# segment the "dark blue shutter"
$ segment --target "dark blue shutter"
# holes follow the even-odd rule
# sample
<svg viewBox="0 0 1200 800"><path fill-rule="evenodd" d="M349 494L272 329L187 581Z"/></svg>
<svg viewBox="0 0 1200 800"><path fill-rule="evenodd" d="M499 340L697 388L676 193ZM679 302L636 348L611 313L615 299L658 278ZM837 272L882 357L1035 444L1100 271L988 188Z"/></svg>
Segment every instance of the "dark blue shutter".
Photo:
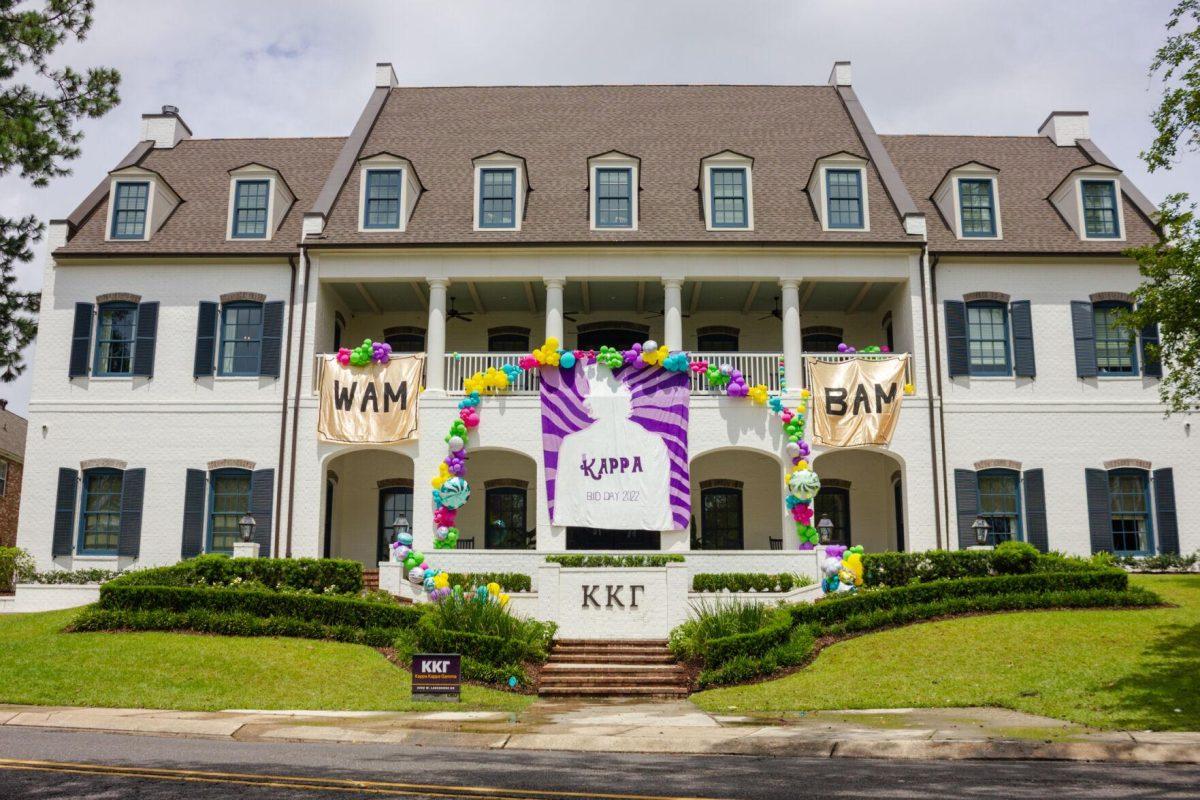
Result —
<svg viewBox="0 0 1200 800"><path fill-rule="evenodd" d="M1015 375L1019 377L1036 377L1036 370L1030 301L1013 301L1010 305L1010 314L1013 340L1014 370Z"/></svg>
<svg viewBox="0 0 1200 800"><path fill-rule="evenodd" d="M259 554L262 558L271 556L271 544L273 521L273 513L274 469L254 470L251 479L250 513L257 522L252 540L259 544Z"/></svg>
<svg viewBox="0 0 1200 800"><path fill-rule="evenodd" d="M954 472L954 481L956 496L958 534L959 549L964 549L976 545L975 533L972 526L978 515L978 484L976 472L971 470L956 470Z"/></svg>
<svg viewBox="0 0 1200 800"><path fill-rule="evenodd" d="M1044 484L1044 474L1042 468L1023 471L1024 493L1026 540L1041 552L1048 552L1048 532Z"/></svg>
<svg viewBox="0 0 1200 800"><path fill-rule="evenodd" d="M78 473L75 469L59 468L53 529L52 557L72 555L75 530L75 510L78 482Z"/></svg>
<svg viewBox="0 0 1200 800"><path fill-rule="evenodd" d="M282 329L283 329L284 303L280 301L264 302L263 309L263 322L260 365L259 375L278 378L280 374Z"/></svg>
<svg viewBox="0 0 1200 800"><path fill-rule="evenodd" d="M181 558L188 558L200 555L203 551L205 527L205 511L207 488L207 476L203 470L187 469L186 476L182 537Z"/></svg>
<svg viewBox="0 0 1200 800"><path fill-rule="evenodd" d="M132 375L149 377L153 375L159 302L145 302L139 304L138 309L136 339Z"/></svg>
<svg viewBox="0 0 1200 800"><path fill-rule="evenodd" d="M966 304L961 301L944 301L947 345L947 359L948 373L951 377L969 374L969 352L967 335L966 312Z"/></svg>
<svg viewBox="0 0 1200 800"><path fill-rule="evenodd" d="M1175 499L1173 472L1171 468L1164 468L1153 471L1154 496L1156 511L1156 523L1160 553L1180 554L1180 548Z"/></svg>
<svg viewBox="0 0 1200 800"><path fill-rule="evenodd" d="M1082 378L1096 377L1098 373L1096 358L1094 324L1092 303L1083 301L1072 301L1070 305L1075 349L1075 356L1077 376Z"/></svg>
<svg viewBox="0 0 1200 800"><path fill-rule="evenodd" d="M70 351L68 372L69 378L87 376L91 345L91 336L93 313L93 303L76 303L75 307L71 347Z"/></svg>
<svg viewBox="0 0 1200 800"><path fill-rule="evenodd" d="M118 556L136 558L140 555L140 541L145 480L145 469L124 470L122 484L120 527L118 542Z"/></svg>
<svg viewBox="0 0 1200 800"><path fill-rule="evenodd" d="M1159 334L1159 328L1157 323L1152 323L1142 328L1140 335L1141 352L1144 375L1152 377L1162 377L1161 353L1151 354L1150 348L1157 349L1160 343Z"/></svg>
<svg viewBox="0 0 1200 800"><path fill-rule="evenodd" d="M199 303L194 365L194 377L210 376L213 372L216 344L216 332L219 306L216 302L202 301Z"/></svg>
<svg viewBox="0 0 1200 800"><path fill-rule="evenodd" d="M1106 470L1094 469L1085 469L1085 480L1088 514L1088 519L1092 552L1113 552L1113 543L1108 476Z"/></svg>

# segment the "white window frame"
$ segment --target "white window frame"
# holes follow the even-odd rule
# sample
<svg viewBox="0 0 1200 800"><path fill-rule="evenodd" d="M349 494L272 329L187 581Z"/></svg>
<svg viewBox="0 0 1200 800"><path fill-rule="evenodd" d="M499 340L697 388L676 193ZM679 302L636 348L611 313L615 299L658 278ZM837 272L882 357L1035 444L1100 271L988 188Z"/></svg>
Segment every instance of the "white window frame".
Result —
<svg viewBox="0 0 1200 800"><path fill-rule="evenodd" d="M381 154L360 161L357 231L367 234L406 232L409 213L410 191L416 192L419 198L419 189L415 186L410 190L409 182L414 174L410 162L406 159L388 154ZM365 227L367 174L372 171L400 171L400 202L397 228Z"/></svg>
<svg viewBox="0 0 1200 800"><path fill-rule="evenodd" d="M1115 175L1111 173L1093 173L1081 172L1074 177L1074 192L1078 225L1078 233L1082 241L1105 242L1121 242L1126 240L1127 234L1123 210L1123 199L1121 179L1119 175ZM1085 219L1082 195L1082 185L1084 181L1091 182L1107 182L1112 183L1116 217L1120 235L1116 237L1088 236Z"/></svg>
<svg viewBox="0 0 1200 800"><path fill-rule="evenodd" d="M630 232L638 230L639 218L639 172L637 159L613 151L589 159L589 226L591 231L608 232ZM597 177L599 169L629 169L630 175L631 207L630 205L631 225L627 227L598 227L596 216L598 182Z"/></svg>
<svg viewBox="0 0 1200 800"><path fill-rule="evenodd" d="M495 153L474 159L473 180L473 231L478 232L498 233L519 232L522 227L527 191L527 182L524 162L519 158L503 153ZM480 203L482 172L486 169L513 169L515 186L514 199L514 227L481 227L480 222Z"/></svg>
<svg viewBox="0 0 1200 800"><path fill-rule="evenodd" d="M154 224L154 204L159 188L159 179L156 173L140 169L126 169L117 174L110 175L110 180L105 227L105 241L116 242L127 242L148 241L151 237ZM132 237L112 238L112 226L117 194L117 186L122 183L148 183L144 230L141 239Z"/></svg>
<svg viewBox="0 0 1200 800"><path fill-rule="evenodd" d="M702 162L701 179L701 188L705 226L707 231L720 233L727 232L754 231L753 159L728 150L706 158ZM746 202L746 225L741 227L723 226L714 226L712 219L712 169L743 169L745 174Z"/></svg>
<svg viewBox="0 0 1200 800"><path fill-rule="evenodd" d="M276 197L278 173L268 168L255 165L235 170L231 175L230 181L227 219L226 240L240 242L268 241L272 240L275 228ZM266 235L262 237L234 237L236 190L238 182L268 180L268 193Z"/></svg>
<svg viewBox="0 0 1200 800"><path fill-rule="evenodd" d="M1001 240L1003 237L998 180L995 173L978 171L964 170L957 171L951 175L951 194L954 212L956 239L968 241L980 240L985 241ZM986 180L991 183L991 188L993 208L992 209L995 226L995 236L964 236L961 213L960 184L962 180L982 181Z"/></svg>
<svg viewBox="0 0 1200 800"><path fill-rule="evenodd" d="M870 232L869 193L867 179L866 162L862 159L846 157L833 157L822 161L819 170L820 211L819 215L824 232ZM861 191L862 220L864 224L859 228L833 227L829 225L828 210L828 192L827 175L830 170L847 171L853 170L858 171Z"/></svg>

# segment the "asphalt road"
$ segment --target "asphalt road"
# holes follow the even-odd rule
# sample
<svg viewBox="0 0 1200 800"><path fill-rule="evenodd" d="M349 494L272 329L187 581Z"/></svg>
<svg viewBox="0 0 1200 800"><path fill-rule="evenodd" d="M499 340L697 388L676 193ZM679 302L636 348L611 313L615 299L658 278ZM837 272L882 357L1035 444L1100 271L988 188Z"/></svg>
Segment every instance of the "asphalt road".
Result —
<svg viewBox="0 0 1200 800"><path fill-rule="evenodd" d="M0 727L0 798L107 800L114 798L239 798L261 800L375 797L456 798L659 800L670 798L896 798L919 797L956 798L1200 798L1200 766L1114 765L1059 762L935 762L718 756L667 756L413 748L385 745L239 742L228 740L144 736Z"/></svg>

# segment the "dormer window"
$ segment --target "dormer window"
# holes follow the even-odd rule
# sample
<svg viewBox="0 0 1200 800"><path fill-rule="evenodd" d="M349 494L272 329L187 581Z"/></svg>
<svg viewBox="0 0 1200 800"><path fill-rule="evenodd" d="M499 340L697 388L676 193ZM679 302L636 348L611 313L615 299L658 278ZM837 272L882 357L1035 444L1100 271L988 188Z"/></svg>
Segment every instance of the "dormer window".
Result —
<svg viewBox="0 0 1200 800"><path fill-rule="evenodd" d="M402 232L406 230L408 222L423 188L411 163L403 157L384 152L360 160L358 225L361 232Z"/></svg>
<svg viewBox="0 0 1200 800"><path fill-rule="evenodd" d="M706 228L711 231L730 230L753 230L752 158L732 151L725 151L705 158L701 163L701 180L700 184Z"/></svg>
<svg viewBox="0 0 1200 800"><path fill-rule="evenodd" d="M485 168L480 171L480 185L479 226L483 228L516 228L516 170L512 168Z"/></svg>
<svg viewBox="0 0 1200 800"><path fill-rule="evenodd" d="M1080 184L1085 238L1121 239L1120 221L1118 220L1116 183L1111 180L1081 180Z"/></svg>
<svg viewBox="0 0 1200 800"><path fill-rule="evenodd" d="M823 230L828 231L869 231L869 208L866 175L867 159L858 154L842 151L817 159L809 176L805 189L811 199Z"/></svg>
<svg viewBox="0 0 1200 800"><path fill-rule="evenodd" d="M862 184L862 171L858 169L839 169L827 169L825 177L827 195L829 228L838 229L861 229L864 225Z"/></svg>
<svg viewBox="0 0 1200 800"><path fill-rule="evenodd" d="M959 219L961 234L963 238L991 238L996 236L994 190L993 192L994 178L959 178L958 183L959 209Z"/></svg>
<svg viewBox="0 0 1200 800"><path fill-rule="evenodd" d="M640 163L638 158L616 151L609 152L588 159L588 181L590 196L589 211L591 230L636 230L638 225L638 170Z"/></svg>
<svg viewBox="0 0 1200 800"><path fill-rule="evenodd" d="M113 208L111 218L111 228L110 239L128 239L141 240L146 238L146 223L149 201L150 183L141 181L135 182L120 181L115 184Z"/></svg>
<svg viewBox="0 0 1200 800"><path fill-rule="evenodd" d="M232 238L241 238L262 239L267 237L270 184L270 180L238 180L235 186L235 203Z"/></svg>

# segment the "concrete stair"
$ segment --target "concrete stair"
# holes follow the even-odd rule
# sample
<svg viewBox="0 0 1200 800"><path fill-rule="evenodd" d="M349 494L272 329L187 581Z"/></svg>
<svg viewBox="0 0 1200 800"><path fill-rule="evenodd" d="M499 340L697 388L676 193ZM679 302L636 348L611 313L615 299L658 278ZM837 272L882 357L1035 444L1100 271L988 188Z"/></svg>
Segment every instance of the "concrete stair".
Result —
<svg viewBox="0 0 1200 800"><path fill-rule="evenodd" d="M548 661L539 675L538 694L547 697L686 697L690 690L687 672L672 658L665 641L559 640L553 644Z"/></svg>

